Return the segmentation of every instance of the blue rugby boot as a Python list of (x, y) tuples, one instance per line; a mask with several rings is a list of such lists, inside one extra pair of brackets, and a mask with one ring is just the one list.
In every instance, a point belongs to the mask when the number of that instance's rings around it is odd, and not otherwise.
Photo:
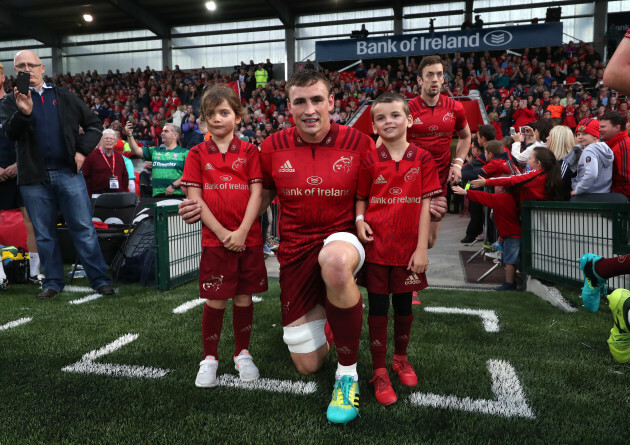
[(580, 259), (580, 268), (584, 275), (584, 284), (581, 296), (586, 309), (591, 312), (597, 312), (599, 306), (602, 293), (607, 294), (607, 281), (596, 274), (594, 268), (595, 263), (603, 257), (589, 253), (585, 253)]
[(358, 381), (355, 381), (354, 377), (345, 375), (336, 381), (332, 393), (332, 399), (327, 410), (327, 420), (332, 423), (346, 424), (358, 416), (359, 414), (358, 408), (359, 404), (359, 390)]

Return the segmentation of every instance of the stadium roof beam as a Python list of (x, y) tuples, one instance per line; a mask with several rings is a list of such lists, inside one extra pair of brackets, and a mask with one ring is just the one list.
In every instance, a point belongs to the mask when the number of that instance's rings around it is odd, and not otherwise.
[(295, 14), (287, 7), (287, 2), (283, 2), (278, 0), (265, 0), (268, 5), (274, 10), (278, 17), (281, 21), (286, 27), (295, 28)]
[(400, 0), (393, 0), (392, 4), (394, 15), (394, 35), (403, 35), (403, 8), (402, 4)]
[(165, 39), (170, 39), (171, 36), (170, 27), (165, 23), (138, 4), (135, 0), (109, 0), (109, 2), (127, 14), (140, 22), (159, 37)]
[[(61, 38), (38, 20), (31, 18), (27, 18), (19, 13), (7, 7), (2, 7), (2, 12), (0, 15), (0, 22), (5, 30), (10, 29), (14, 31), (16, 35), (32, 38), (41, 42), (46, 46), (55, 47), (60, 47)], [(17, 24), (22, 24), (22, 26), (18, 26)], [(23, 25), (29, 25), (26, 27)]]

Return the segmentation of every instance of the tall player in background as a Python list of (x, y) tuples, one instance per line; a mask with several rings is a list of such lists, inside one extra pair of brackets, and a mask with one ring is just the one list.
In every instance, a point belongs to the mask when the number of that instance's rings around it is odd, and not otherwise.
[[(445, 80), (443, 63), (440, 56), (428, 56), (423, 58), (419, 66), (418, 83), (421, 89), (421, 94), (409, 102), (409, 107), (412, 118), (412, 126), (408, 129), (407, 138), (409, 142), (428, 151), (433, 157), (437, 165), (439, 180), (442, 186), (442, 196), (446, 196), (447, 188), (447, 183), (456, 184), (461, 180), (461, 169), (471, 144), (471, 133), (466, 118), (463, 106), (458, 102), (440, 93)], [(433, 247), (439, 231), (440, 222), (433, 219), (431, 223), (431, 230), (429, 238), (429, 248)], [(455, 159), (451, 162), (451, 144), (454, 130), (457, 134), (459, 139), (456, 150)]]

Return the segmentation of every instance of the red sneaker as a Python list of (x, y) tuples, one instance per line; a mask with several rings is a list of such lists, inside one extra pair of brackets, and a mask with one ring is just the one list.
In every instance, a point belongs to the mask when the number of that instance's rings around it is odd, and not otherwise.
[(386, 369), (384, 368), (379, 368), (374, 371), (374, 376), (370, 383), (374, 383), (374, 388), (376, 400), (380, 403), (385, 406), (391, 405), (397, 401), (397, 397), (394, 391)]
[(416, 386), (418, 382), (417, 376), (412, 366), (406, 358), (402, 356), (396, 356), (395, 354), (392, 364), (392, 369), (397, 373), (400, 383), (406, 386)]

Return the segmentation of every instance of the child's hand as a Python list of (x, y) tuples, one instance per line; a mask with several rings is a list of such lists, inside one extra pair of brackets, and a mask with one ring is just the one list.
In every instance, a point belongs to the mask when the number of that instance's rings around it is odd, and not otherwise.
[(364, 220), (360, 220), (356, 222), (357, 232), (358, 238), (364, 243), (368, 243), (374, 240), (373, 236), (373, 232), (370, 226)]
[(461, 187), (459, 186), (452, 186), (452, 189), (455, 194), (460, 195), (466, 195), (467, 193), (467, 191)]
[(476, 179), (470, 182), (471, 186), (475, 188), (480, 188), (485, 186), (487, 182), (486, 179), (481, 176), (478, 176), (478, 179)]
[(247, 236), (247, 232), (240, 229), (231, 232), (222, 240), (224, 247), (231, 251), (236, 252), (241, 252), (245, 250), (245, 240)]
[(407, 270), (410, 270), (415, 273), (422, 273), (426, 272), (429, 263), (427, 251), (423, 250), (416, 249), (410, 260), (408, 265)]

